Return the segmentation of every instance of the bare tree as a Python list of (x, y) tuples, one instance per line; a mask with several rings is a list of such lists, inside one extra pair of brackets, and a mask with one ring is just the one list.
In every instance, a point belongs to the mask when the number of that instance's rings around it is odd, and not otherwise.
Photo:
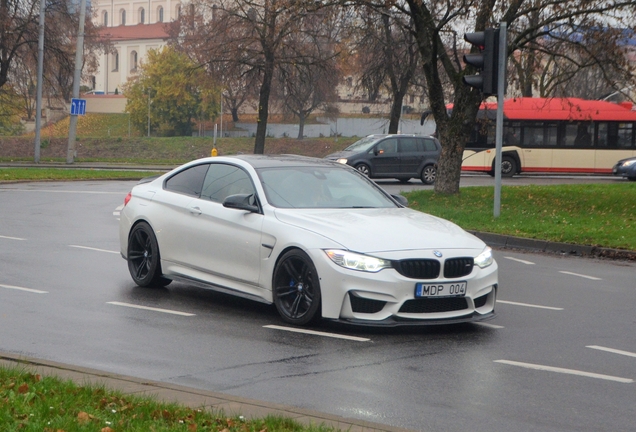
[(378, 11), (372, 8), (360, 8), (361, 35), (356, 44), (358, 54), (358, 62), (360, 69), (360, 81), (369, 91), (370, 96), (376, 97), (381, 87), (386, 87), (392, 99), (388, 132), (397, 134), (402, 111), (404, 98), (414, 82), (415, 75), (419, 67), (420, 55), (408, 22), (409, 18), (399, 14), (394, 10)]
[(241, 65), (244, 69), (254, 73), (259, 79), (258, 106), (258, 122), (254, 150), (255, 154), (262, 154), (264, 151), (270, 100), (276, 69), (280, 64), (299, 63), (316, 63), (316, 59), (311, 59), (311, 54), (283, 49), (292, 36), (301, 35), (308, 40), (318, 40), (324, 37), (321, 33), (328, 27), (316, 25), (316, 21), (322, 16), (317, 14), (320, 4), (293, 0), (246, 0), (239, 2), (232, 0), (218, 0), (213, 2), (201, 1), (192, 5), (201, 18), (182, 18), (178, 32), (179, 42), (195, 48), (207, 59), (205, 63), (216, 63), (222, 65)]

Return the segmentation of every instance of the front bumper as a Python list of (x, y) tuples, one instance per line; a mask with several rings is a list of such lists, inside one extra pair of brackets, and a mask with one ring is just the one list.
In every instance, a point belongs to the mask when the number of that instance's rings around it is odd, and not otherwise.
[[(456, 279), (446, 279), (442, 277), (432, 280), (422, 280), (405, 277), (393, 269), (385, 269), (376, 273), (370, 273), (345, 269), (331, 262), (321, 250), (312, 257), (320, 278), (322, 297), (322, 315), (324, 319), (369, 326), (396, 326), (429, 324), (438, 325), (481, 321), (493, 318), (498, 286), (498, 270), (496, 262), (483, 269), (475, 266), (470, 274)], [(466, 294), (462, 296), (430, 297), (415, 298), (415, 288), (417, 282), (434, 283), (450, 283), (464, 280), (467, 285)], [(411, 255), (418, 256), (431, 251), (420, 252), (412, 250)], [(459, 251), (457, 256), (472, 256), (474, 252), (462, 254)]]

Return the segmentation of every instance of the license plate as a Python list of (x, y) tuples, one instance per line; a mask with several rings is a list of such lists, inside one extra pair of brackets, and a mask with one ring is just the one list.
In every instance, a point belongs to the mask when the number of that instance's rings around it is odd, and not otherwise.
[(415, 290), (415, 297), (437, 297), (460, 296), (465, 296), (467, 283), (464, 281), (459, 281), (461, 282), (435, 284), (425, 283), (417, 283)]

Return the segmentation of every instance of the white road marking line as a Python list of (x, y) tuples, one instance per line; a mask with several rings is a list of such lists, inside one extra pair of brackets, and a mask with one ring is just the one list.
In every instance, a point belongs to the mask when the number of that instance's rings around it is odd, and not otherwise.
[(152, 311), (165, 313), (183, 316), (196, 316), (196, 314), (188, 313), (177, 311), (165, 309), (149, 307), (119, 302), (106, 302), (109, 304), (126, 307), (139, 309)]
[(21, 238), (7, 236), (4, 236), (0, 235), (0, 238), (8, 239), (13, 240), (25, 241), (27, 239)]
[(633, 357), (636, 357), (636, 353), (625, 351), (610, 348), (599, 346), (585, 346), (588, 348), (604, 351), (617, 354)]
[(27, 288), (0, 284), (0, 287), (8, 289), (18, 290), (23, 291), (40, 294), (45, 294), (49, 292), (45, 291)]
[(528, 265), (535, 265), (535, 263), (530, 261), (520, 259), (512, 257), (506, 256), (505, 257), (506, 259), (522, 263)]
[(496, 325), (488, 323), (480, 322), (475, 322), (474, 324), (485, 327), (496, 329), (501, 329), (505, 328), (504, 326)]
[(553, 310), (564, 310), (563, 308), (551, 307), (538, 305), (522, 303), (509, 301), (498, 300), (495, 302), (499, 303), (512, 305), (528, 307), (544, 309)]
[(570, 369), (560, 368), (548, 366), (526, 363), (504, 360), (496, 360), (493, 362), (526, 368), (530, 369), (574, 375), (592, 378), (600, 379), (622, 383), (634, 383), (633, 379), (624, 378), (588, 372)]
[(118, 192), (96, 191), (86, 191), (64, 190), (49, 190), (27, 189), (0, 188), (4, 191), (30, 192), (39, 192), (62, 193), (85, 194), (99, 194), (118, 195), (125, 196), (127, 193)]
[(116, 254), (120, 254), (120, 252), (118, 251), (114, 251), (101, 249), (83, 246), (75, 245), (67, 245), (70, 247), (82, 249), (92, 250), (94, 251), (110, 253)]
[(363, 338), (359, 337), (336, 334), (332, 333), (322, 332), (305, 329), (301, 329), (274, 325), (265, 325), (264, 328), (280, 330), (299, 333), (328, 337), (349, 340), (363, 342), (370, 341), (370, 338)]
[(564, 271), (560, 271), (560, 273), (564, 274), (571, 275), (588, 279), (593, 280), (602, 280), (601, 278), (580, 274), (575, 273), (571, 272)]

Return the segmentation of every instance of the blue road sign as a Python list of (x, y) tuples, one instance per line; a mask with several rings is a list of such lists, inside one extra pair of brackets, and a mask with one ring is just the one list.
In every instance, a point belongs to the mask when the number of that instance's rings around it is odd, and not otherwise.
[(84, 99), (79, 99), (73, 98), (71, 101), (71, 105), (70, 114), (73, 115), (85, 115), (86, 113), (86, 100)]

